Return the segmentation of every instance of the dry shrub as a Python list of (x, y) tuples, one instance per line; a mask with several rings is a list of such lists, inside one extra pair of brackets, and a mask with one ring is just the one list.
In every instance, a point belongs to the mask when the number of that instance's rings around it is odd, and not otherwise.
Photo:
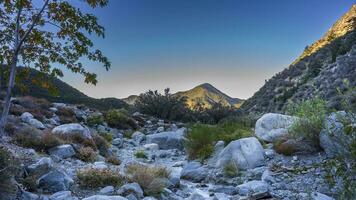
[(121, 163), (121, 161), (115, 156), (110, 156), (106, 158), (106, 162), (110, 163), (114, 165), (120, 165)]
[(124, 178), (118, 171), (107, 169), (99, 169), (89, 168), (91, 169), (80, 170), (77, 172), (77, 176), (79, 183), (80, 186), (87, 188), (97, 188), (104, 187), (109, 185), (114, 186), (119, 186), (123, 184)]
[(296, 150), (295, 149), (294, 145), (291, 144), (286, 142), (285, 140), (281, 140), (276, 142), (275, 142), (273, 146), (274, 149), (277, 153), (282, 154), (284, 155), (289, 156), (295, 153)]
[(16, 187), (11, 180), (18, 172), (19, 174), (19, 164), (11, 154), (5, 147), (1, 146), (0, 147), (0, 198), (7, 195), (7, 194), (11, 194), (15, 192), (14, 189)]
[[(32, 114), (36, 119), (42, 120), (46, 117), (48, 118), (52, 116), (52, 114), (49, 110), (50, 106), (50, 102), (44, 99), (32, 97), (30, 96), (24, 96), (26, 97), (21, 97), (17, 99), (17, 102), (20, 106), (17, 105), (11, 106), (13, 107), (11, 113), (18, 115), (22, 114), (24, 112), (28, 112)], [(19, 107), (21, 106), (24, 108)]]
[(81, 147), (78, 151), (76, 155), (79, 159), (84, 161), (87, 162), (91, 162), (95, 161), (97, 154), (91, 147)]
[(170, 173), (171, 172), (164, 167), (152, 167), (139, 164), (132, 164), (127, 167), (126, 171), (129, 176), (128, 177), (130, 181), (138, 183), (141, 186), (144, 191), (146, 195), (156, 195), (160, 194), (163, 190), (165, 186), (165, 182), (161, 180), (169, 177)]
[(90, 147), (94, 150), (97, 150), (97, 147), (93, 139), (91, 139), (84, 137), (82, 134), (78, 133), (74, 133), (76, 134), (66, 135), (58, 135), (61, 139), (67, 142), (67, 143), (78, 144), (85, 147)]
[(60, 109), (59, 107), (56, 113), (60, 119), (61, 123), (65, 124), (68, 123), (74, 123), (79, 121), (77, 119), (76, 116), (75, 112), (72, 109), (64, 107), (60, 107)]
[(97, 134), (94, 134), (93, 136), (93, 140), (95, 145), (99, 151), (100, 155), (105, 156), (109, 155), (108, 154), (108, 149), (110, 146), (110, 144), (101, 136)]
[(26, 191), (33, 192), (35, 192), (37, 189), (37, 179), (40, 177), (36, 175), (30, 175), (32, 176), (28, 176), (23, 179), (22, 180), (21, 182), (24, 187), (25, 187)]

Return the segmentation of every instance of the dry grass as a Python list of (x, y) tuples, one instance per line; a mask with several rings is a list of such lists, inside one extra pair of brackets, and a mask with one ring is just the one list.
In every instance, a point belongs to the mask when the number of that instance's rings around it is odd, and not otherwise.
[(282, 141), (278, 141), (274, 143), (273, 147), (275, 151), (279, 154), (282, 154), (288, 156), (292, 155), (296, 152), (295, 147), (291, 144), (285, 142), (285, 140), (280, 140)]
[(137, 183), (141, 186), (144, 191), (146, 195), (156, 195), (160, 194), (163, 190), (165, 186), (165, 183), (161, 180), (164, 178), (168, 178), (171, 172), (164, 167), (152, 167), (146, 166), (139, 164), (132, 164), (127, 167), (126, 171), (128, 175), (129, 180)]
[(80, 186), (86, 188), (97, 188), (104, 187), (110, 185), (115, 187), (117, 186), (121, 186), (124, 181), (124, 177), (120, 175), (119, 171), (116, 171), (108, 169), (97, 169), (92, 168), (88, 169), (82, 170), (77, 171), (77, 175), (78, 181)]
[(110, 156), (106, 158), (106, 162), (110, 163), (114, 165), (120, 165), (121, 163), (121, 161), (115, 156)]
[(78, 151), (76, 155), (80, 160), (87, 162), (94, 162), (97, 156), (97, 153), (90, 147), (81, 147)]
[(60, 122), (64, 124), (69, 123), (74, 123), (78, 121), (76, 117), (75, 113), (72, 109), (64, 107), (60, 108), (58, 108), (58, 111), (56, 113), (60, 119)]

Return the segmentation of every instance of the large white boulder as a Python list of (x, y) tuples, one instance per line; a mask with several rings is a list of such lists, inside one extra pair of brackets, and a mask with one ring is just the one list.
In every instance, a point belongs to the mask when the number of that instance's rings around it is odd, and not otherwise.
[(233, 164), (239, 169), (251, 169), (260, 166), (264, 165), (264, 150), (260, 142), (254, 137), (247, 137), (249, 138), (244, 138), (230, 142), (223, 150), (212, 159), (214, 161), (213, 165), (217, 168), (222, 168), (228, 164)]
[(297, 117), (285, 115), (274, 113), (268, 113), (263, 115), (260, 119), (258, 119), (255, 125), (255, 135), (260, 139), (267, 142), (273, 142), (288, 134), (288, 130), (298, 119)]
[(75, 123), (71, 123), (69, 124), (65, 124), (55, 127), (52, 131), (52, 133), (60, 135), (67, 136), (78, 134), (85, 138), (91, 139), (92, 138), (90, 132), (90, 130), (86, 127), (82, 126), (81, 124)]
[(178, 149), (183, 150), (184, 148), (184, 142), (185, 138), (184, 136), (186, 132), (186, 128), (180, 128), (179, 130), (173, 131), (164, 132), (148, 135), (146, 137), (147, 143), (154, 143), (158, 144), (159, 148), (162, 149)]

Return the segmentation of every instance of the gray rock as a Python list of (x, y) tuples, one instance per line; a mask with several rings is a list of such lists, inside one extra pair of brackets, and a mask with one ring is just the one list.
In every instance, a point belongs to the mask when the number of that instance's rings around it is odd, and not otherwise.
[(260, 139), (264, 141), (271, 142), (273, 142), (284, 136), (288, 134), (288, 130), (291, 126), (298, 118), (291, 116), (274, 113), (266, 113), (268, 114), (264, 114), (261, 118), (257, 120), (255, 127), (255, 135)]
[(182, 171), (181, 172), (181, 178), (183, 179), (190, 180), (194, 182), (199, 182), (205, 179), (207, 171), (207, 168), (201, 165), (202, 164), (196, 161), (191, 161), (193, 162), (190, 162), (185, 165), (184, 166)]
[(29, 123), (30, 120), (34, 118), (34, 117), (31, 113), (27, 112), (25, 112), (21, 114), (20, 118), (22, 122)]
[(127, 198), (129, 200), (138, 200), (135, 195), (131, 194), (128, 195), (124, 197)]
[(55, 170), (54, 170), (42, 176), (38, 179), (38, 187), (46, 191), (54, 193), (55, 192), (64, 191), (69, 189), (69, 188), (74, 182), (69, 176), (62, 172)]
[(316, 192), (315, 192), (311, 194), (311, 198), (314, 200), (333, 200), (335, 199), (324, 194)]
[(153, 151), (157, 151), (159, 148), (158, 144), (154, 143), (149, 143), (151, 144), (146, 144), (143, 146), (144, 150)]
[(47, 157), (43, 157), (38, 161), (37, 162), (26, 167), (28, 173), (31, 174), (35, 174), (40, 175), (44, 174), (48, 172), (52, 169), (53, 165), (53, 162), (51, 158)]
[[(21, 194), (21, 195), (20, 199), (23, 200), (38, 200), (40, 199), (39, 195), (29, 192), (25, 191), (24, 190)], [(9, 197), (10, 198), (5, 197), (2, 197), (6, 200), (7, 199), (12, 199)]]
[(223, 193), (214, 193), (214, 195), (213, 200), (230, 200), (230, 198), (228, 197), (229, 196)]
[(112, 141), (112, 145), (119, 147), (119, 148), (123, 146), (123, 139), (121, 138), (116, 138)]
[(143, 198), (143, 191), (140, 186), (139, 184), (135, 183), (128, 183), (130, 184), (126, 184), (121, 187), (117, 192), (119, 195), (126, 196), (130, 194), (134, 194), (137, 198)]
[(99, 194), (105, 195), (109, 195), (114, 193), (114, 191), (115, 191), (113, 186), (107, 186), (103, 188), (99, 191)]
[(85, 138), (91, 139), (92, 138), (89, 130), (87, 127), (83, 127), (83, 126), (77, 123), (71, 123), (69, 124), (65, 124), (55, 127), (52, 131), (52, 133), (60, 135), (70, 136), (73, 135), (78, 134)]
[(230, 195), (234, 195), (238, 194), (238, 189), (236, 187), (232, 186), (227, 186), (223, 185), (221, 186), (217, 186), (211, 190), (212, 192), (217, 193), (222, 193)]
[(185, 140), (184, 136), (186, 132), (186, 128), (182, 128), (175, 131), (164, 132), (148, 135), (146, 137), (148, 143), (154, 143), (158, 144), (159, 148), (162, 149), (178, 149), (183, 150), (184, 148), (184, 140)]
[(343, 111), (338, 111), (340, 112), (335, 112), (326, 118), (325, 124), (320, 134), (320, 145), (324, 150), (329, 157), (333, 157), (337, 155), (348, 156), (351, 154), (350, 149), (350, 143), (356, 139), (351, 136), (356, 134), (345, 134), (345, 126), (344, 122), (348, 121), (347, 125), (353, 124), (352, 125), (356, 131), (356, 116), (347, 113)]
[(63, 144), (65, 145), (62, 145), (49, 149), (49, 153), (51, 156), (55, 156), (63, 159), (68, 158), (69, 158), (75, 155), (75, 151), (73, 147), (72, 146), (68, 144)]
[(146, 137), (145, 134), (142, 133), (138, 131), (137, 131), (133, 133), (131, 137), (136, 145), (139, 145), (145, 138)]
[(262, 146), (258, 140), (254, 137), (250, 137), (248, 138), (244, 138), (230, 142), (219, 154), (215, 156), (216, 157), (211, 159), (216, 161), (212, 164), (217, 168), (222, 168), (228, 164), (232, 163), (240, 169), (251, 169), (260, 166), (264, 165), (264, 150)]
[(271, 149), (266, 149), (265, 151), (265, 155), (266, 157), (271, 159), (274, 158), (275, 154), (276, 154), (275, 150)]
[(267, 170), (264, 171), (262, 175), (261, 180), (267, 183), (271, 184), (276, 182), (275, 178), (272, 176), (272, 172), (271, 171), (267, 169)]
[(191, 195), (188, 199), (191, 200), (205, 200), (206, 198), (202, 195), (196, 192), (192, 194)]
[(78, 200), (78, 198), (77, 197), (73, 197), (71, 193), (71, 191), (59, 191), (61, 192), (57, 192), (53, 194), (48, 198), (51, 200)]
[(268, 184), (262, 181), (258, 181), (254, 180), (255, 181), (250, 181), (248, 182), (237, 186), (238, 191), (240, 195), (245, 196), (251, 196), (257, 198), (261, 198), (269, 196), (269, 193)]
[(163, 126), (159, 126), (161, 127), (158, 127), (156, 131), (159, 133), (164, 131), (164, 127)]
[(45, 125), (44, 127), (43, 123), (36, 119), (34, 117), (31, 113), (26, 112), (24, 113), (20, 116), (20, 117), (22, 121), (31, 125), (39, 129), (45, 129)]
[(81, 199), (83, 200), (128, 200), (128, 199), (121, 196), (114, 196), (98, 195), (94, 195), (86, 198)]

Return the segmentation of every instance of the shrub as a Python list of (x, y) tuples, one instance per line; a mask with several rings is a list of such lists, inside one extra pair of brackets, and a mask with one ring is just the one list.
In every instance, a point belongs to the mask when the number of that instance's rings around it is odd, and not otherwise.
[(224, 176), (230, 178), (237, 177), (238, 175), (238, 168), (234, 163), (230, 162), (231, 163), (227, 163), (223, 168), (223, 172)]
[(72, 143), (81, 145), (86, 147), (90, 147), (94, 150), (97, 150), (97, 147), (93, 139), (89, 139), (83, 136), (82, 134), (76, 133), (77, 134), (65, 135), (59, 135), (60, 138), (68, 143)]
[(127, 167), (126, 171), (128, 175), (128, 177), (131, 182), (135, 182), (139, 184), (143, 190), (146, 195), (158, 195), (162, 192), (165, 187), (165, 183), (162, 180), (162, 178), (168, 178), (170, 174), (170, 170), (169, 172), (165, 167), (152, 167), (146, 166), (139, 164), (132, 164)]
[(24, 186), (27, 191), (31, 192), (35, 192), (37, 189), (37, 181), (39, 177), (36, 175), (30, 175), (32, 176), (28, 176), (24, 178), (23, 178), (21, 182), (23, 186)]
[(80, 160), (87, 162), (91, 162), (95, 161), (97, 154), (91, 147), (81, 147), (78, 151), (76, 155)]
[(103, 133), (100, 133), (100, 136), (104, 138), (107, 142), (111, 143), (113, 139), (113, 135), (111, 133), (107, 132)]
[(312, 141), (316, 144), (319, 144), (319, 135), (324, 123), (325, 118), (327, 113), (326, 102), (319, 98), (312, 99), (300, 102), (294, 105), (290, 105), (287, 110), (288, 114), (296, 116), (300, 118), (293, 124), (289, 130), (293, 136), (297, 137), (302, 136)]
[(11, 154), (5, 147), (1, 146), (0, 147), (0, 193), (0, 197), (5, 196), (8, 194), (11, 194), (16, 191), (14, 191), (15, 186), (11, 180), (14, 176), (18, 173), (19, 169), (17, 166), (18, 164)]
[(122, 185), (124, 178), (118, 171), (107, 169), (99, 169), (89, 168), (91, 169), (86, 169), (77, 171), (77, 176), (79, 183), (80, 186), (87, 188), (97, 188), (104, 187), (110, 185), (115, 186), (113, 187)]
[(273, 144), (273, 148), (278, 154), (282, 154), (288, 156), (289, 156), (293, 155), (296, 151), (293, 145), (289, 143), (284, 142), (287, 140), (280, 140), (278, 141)]
[(60, 122), (64, 124), (69, 123), (74, 123), (78, 121), (76, 117), (76, 115), (74, 111), (72, 109), (64, 107), (60, 107), (60, 109), (59, 107), (56, 113), (58, 116), (60, 120)]
[(128, 129), (131, 128), (136, 129), (137, 127), (135, 120), (134, 120), (125, 113), (122, 111), (115, 109), (108, 111), (105, 116), (105, 120), (108, 124), (108, 125), (112, 127), (124, 129)]
[(108, 154), (108, 149), (110, 146), (110, 144), (102, 137), (100, 135), (94, 134), (93, 136), (93, 140), (96, 147), (99, 151), (100, 155), (105, 156), (109, 155)]
[(134, 155), (135, 155), (136, 158), (140, 158), (147, 159), (148, 158), (145, 152), (141, 150), (140, 151), (136, 151)]
[(49, 132), (47, 132), (41, 133), (38, 129), (31, 127), (25, 127), (15, 134), (15, 139), (16, 143), (24, 147), (31, 148), (35, 149), (35, 150), (43, 152), (47, 152), (49, 149), (57, 146), (63, 143), (64, 142), (55, 135)]
[(106, 162), (110, 163), (114, 165), (120, 165), (121, 163), (121, 161), (115, 156), (110, 156), (106, 158)]
[(102, 114), (97, 112), (93, 113), (89, 116), (88, 117), (86, 120), (86, 122), (89, 126), (93, 126), (102, 124), (104, 120)]

